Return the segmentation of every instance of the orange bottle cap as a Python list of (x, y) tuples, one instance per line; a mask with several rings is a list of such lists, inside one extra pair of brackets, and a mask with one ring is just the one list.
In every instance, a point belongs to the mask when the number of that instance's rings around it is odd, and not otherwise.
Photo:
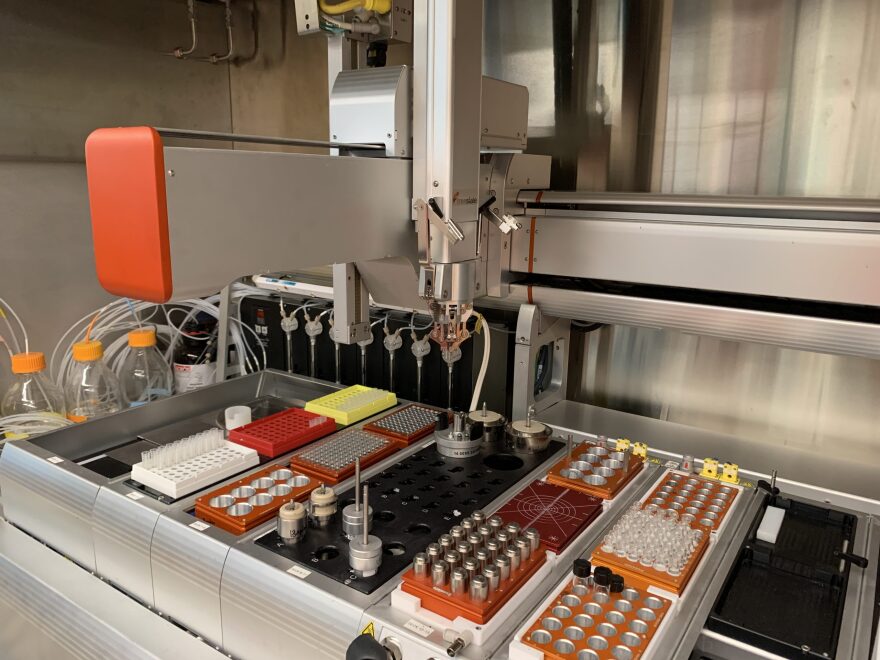
[(145, 327), (133, 330), (128, 333), (128, 345), (133, 348), (156, 346), (156, 333), (154, 328), (150, 327)]
[(11, 362), (12, 371), (16, 374), (23, 374), (39, 372), (44, 370), (46, 366), (44, 353), (40, 352), (27, 352), (13, 355)]
[(98, 340), (84, 340), (73, 344), (72, 355), (74, 360), (80, 362), (87, 362), (99, 360), (103, 357), (103, 344)]

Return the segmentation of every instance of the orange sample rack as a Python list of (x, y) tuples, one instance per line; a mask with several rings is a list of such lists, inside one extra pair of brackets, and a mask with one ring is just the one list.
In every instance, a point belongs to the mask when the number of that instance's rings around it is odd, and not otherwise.
[(438, 409), (419, 404), (410, 404), (364, 426), (365, 430), (374, 432), (394, 438), (409, 445), (431, 434), (434, 429), (438, 413), (444, 412)]
[(467, 592), (460, 594), (452, 594), (448, 584), (441, 587), (432, 585), (432, 576), (417, 577), (411, 567), (403, 576), (402, 590), (420, 598), (421, 606), (446, 618), (452, 620), (460, 616), (479, 624), (486, 624), (503, 606), (529, 579), (546, 562), (546, 546), (541, 542), (537, 549), (531, 553), (529, 559), (521, 563), (516, 570), (511, 569), (509, 578), (500, 582), (498, 589), (489, 593), (487, 600), (480, 602), (473, 600)]
[(195, 510), (196, 516), (233, 534), (239, 535), (262, 524), (274, 517), (282, 505), (292, 500), (303, 501), (318, 484), (316, 480), (305, 475), (297, 473), (280, 465), (271, 465), (248, 475), (237, 481), (217, 489), (197, 499)]
[(302, 472), (328, 484), (335, 484), (345, 480), (354, 474), (356, 459), (360, 458), (360, 465), (363, 469), (392, 454), (403, 446), (403, 442), (369, 431), (352, 427), (314, 443), (295, 454), (291, 462), (291, 468)]
[(545, 659), (562, 660), (574, 657), (593, 660), (612, 660), (623, 658), (638, 660), (644, 654), (658, 630), (671, 605), (671, 600), (647, 593), (647, 584), (637, 581), (627, 582), (622, 592), (606, 594), (569, 583), (559, 592), (554, 600), (537, 618), (522, 638), (523, 643), (543, 653)]
[(692, 526), (711, 531), (718, 528), (734, 503), (738, 488), (709, 480), (701, 477), (671, 471), (646, 499), (646, 504), (652, 504), (664, 509), (671, 509), (676, 511), (682, 519), (687, 520)]
[(576, 447), (579, 454), (570, 461), (565, 457), (553, 466), (548, 473), (547, 480), (551, 483), (575, 490), (604, 499), (611, 499), (643, 469), (643, 459), (633, 454), (620, 451), (612, 451), (603, 446), (591, 444), (583, 444)]

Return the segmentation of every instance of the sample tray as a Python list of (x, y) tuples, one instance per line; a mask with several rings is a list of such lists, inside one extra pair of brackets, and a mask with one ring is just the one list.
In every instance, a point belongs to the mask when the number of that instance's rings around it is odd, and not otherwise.
[(364, 429), (392, 437), (409, 445), (427, 436), (433, 432), (438, 413), (443, 412), (438, 409), (418, 404), (410, 404), (364, 426)]
[(704, 530), (700, 540), (688, 559), (680, 573), (674, 576), (656, 569), (602, 550), (602, 542), (594, 549), (591, 559), (594, 564), (607, 566), (627, 579), (646, 583), (676, 594), (681, 594), (707, 548), (709, 543), (709, 534)]
[(519, 523), (522, 529), (533, 527), (539, 531), (543, 544), (558, 554), (591, 523), (602, 512), (602, 500), (585, 493), (542, 481), (536, 481), (527, 486), (496, 512), (505, 521)]
[[(601, 445), (583, 444), (575, 447), (580, 453), (569, 462), (566, 456), (550, 469), (547, 476), (549, 482), (586, 493), (604, 499), (611, 499), (641, 471), (644, 464), (643, 459), (631, 453), (612, 451)], [(628, 470), (624, 468), (623, 461), (628, 458)]]
[(237, 428), (229, 432), (230, 441), (255, 450), (262, 456), (273, 458), (299, 448), (313, 441), (336, 431), (336, 423), (334, 419), (308, 412), (299, 408), (290, 408)]
[[(440, 456), (432, 444), (370, 478), (369, 502), (374, 512), (372, 533), (383, 541), (383, 562), (375, 576), (359, 579), (349, 570), (348, 542), (343, 534), (339, 516), (326, 528), (308, 530), (305, 540), (296, 546), (286, 546), (274, 530), (254, 541), (259, 545), (363, 593), (370, 593), (398, 575), (411, 564), (414, 555), (473, 511), (484, 508), (525, 477), (561, 448), (561, 443), (553, 441), (545, 450), (532, 455), (498, 454), (486, 446), (475, 456), (463, 459), (453, 459)], [(354, 501), (354, 492), (350, 489), (339, 494), (339, 510)]]
[[(178, 499), (223, 480), (260, 463), (257, 451), (223, 440), (220, 429), (212, 429), (179, 441), (188, 446), (198, 443), (202, 437), (207, 438), (204, 442), (213, 444), (213, 448), (191, 455), (179, 450), (183, 458), (172, 464), (150, 467), (149, 458), (132, 466), (131, 480), (174, 499)], [(167, 451), (174, 448), (178, 443), (151, 451), (162, 451), (173, 456), (173, 452)]]
[(396, 395), (392, 392), (360, 385), (354, 385), (307, 402), (305, 406), (306, 411), (333, 418), (336, 422), (344, 426), (350, 425), (397, 404)]
[[(490, 593), (486, 601), (478, 602), (470, 598), (467, 593), (453, 594), (449, 589), (448, 583), (443, 587), (433, 586), (430, 574), (424, 577), (416, 577), (412, 568), (402, 576), (402, 590), (419, 598), (421, 607), (436, 613), (450, 620), (454, 620), (460, 616), (479, 624), (486, 624), (514, 595), (545, 562), (547, 557), (546, 546), (539, 544), (538, 548), (530, 553), (529, 559), (519, 565), (516, 570), (511, 569), (509, 578), (501, 581), (498, 589)], [(505, 519), (505, 523), (512, 522)]]
[(692, 527), (697, 527), (710, 531), (717, 529), (731, 508), (738, 493), (738, 488), (700, 477), (677, 472), (669, 472), (645, 500), (645, 504), (652, 504), (664, 509), (674, 509), (681, 518), (689, 521)]
[(359, 429), (347, 429), (313, 444), (294, 455), (291, 461), (291, 467), (330, 484), (334, 484), (343, 481), (354, 474), (356, 459), (360, 459), (360, 465), (362, 469), (382, 459), (401, 448), (402, 444), (398, 441), (376, 433)]
[(197, 499), (195, 509), (196, 516), (229, 532), (238, 535), (258, 526), (274, 517), (282, 505), (292, 500), (303, 501), (318, 484), (314, 479), (276, 464), (264, 468), (250, 474), (237, 481), (217, 489)]
[(671, 600), (647, 593), (647, 585), (638, 581), (626, 584), (622, 593), (603, 594), (580, 587), (573, 587), (570, 582), (562, 589), (554, 600), (537, 618), (522, 638), (523, 643), (543, 653), (546, 659), (561, 660), (575, 657), (581, 660), (638, 660), (645, 653), (671, 606)]
[(707, 621), (709, 629), (780, 656), (823, 659), (836, 656), (849, 576), (849, 564), (843, 564), (836, 554), (845, 544), (852, 548), (858, 520), (850, 514), (778, 496), (772, 505), (785, 509), (785, 515), (775, 545), (755, 538), (764, 511), (763, 507), (755, 518), (734, 565)]

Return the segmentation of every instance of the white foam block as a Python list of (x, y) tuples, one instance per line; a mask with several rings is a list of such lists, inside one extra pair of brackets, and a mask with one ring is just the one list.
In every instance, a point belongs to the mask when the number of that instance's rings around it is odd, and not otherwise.
[(775, 543), (785, 515), (785, 510), (777, 507), (768, 506), (759, 527), (756, 535), (758, 539), (774, 545)]

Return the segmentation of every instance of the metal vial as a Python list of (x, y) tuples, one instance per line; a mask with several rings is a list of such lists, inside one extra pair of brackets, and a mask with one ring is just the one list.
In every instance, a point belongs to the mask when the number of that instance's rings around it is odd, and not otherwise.
[(530, 547), (532, 552), (537, 552), (540, 542), (540, 534), (537, 529), (533, 528), (528, 528), (523, 533), (524, 537), (530, 541)]
[(499, 516), (495, 515), (488, 518), (486, 522), (492, 528), (495, 533), (504, 525), (502, 518)]
[(489, 589), (490, 594), (498, 589), (500, 584), (500, 569), (497, 565), (491, 564), (486, 566), (483, 572), (488, 581)]
[(429, 556), (425, 553), (418, 553), (414, 555), (413, 564), (413, 569), (416, 577), (427, 577), (429, 568)]
[(473, 551), (475, 551), (483, 545), (483, 538), (478, 532), (473, 532), (468, 535), (467, 541), (471, 544)]
[(456, 549), (459, 554), (463, 559), (471, 555), (472, 549), (471, 544), (466, 541), (461, 541), (456, 545)]
[(503, 554), (496, 557), (495, 564), (499, 570), (499, 577), (501, 581), (509, 579), (510, 575), (511, 565), (510, 558)]
[(481, 510), (477, 510), (472, 513), (471, 517), (478, 525), (482, 525), (485, 521), (486, 517), (485, 513)]
[(467, 572), (461, 567), (457, 567), (451, 571), (450, 584), (450, 588), (453, 594), (463, 594), (466, 592), (467, 584)]
[(476, 526), (475, 521), (471, 518), (465, 518), (460, 521), (460, 525), (465, 531), (468, 535)]
[(450, 549), (454, 549), (454, 544), (455, 542), (453, 538), (450, 534), (444, 534), (439, 537), (438, 541), (439, 545), (443, 548), (444, 552)]
[(499, 552), (504, 553), (511, 539), (509, 534), (506, 530), (502, 529), (497, 532), (495, 536), (496, 541), (499, 545)]
[(500, 550), (500, 545), (497, 540), (493, 539), (489, 539), (485, 544), (485, 548), (489, 554), (490, 562), (494, 563), (494, 562), (498, 555)]
[(512, 522), (507, 524), (505, 528), (508, 533), (510, 537), (510, 541), (515, 541), (518, 537), (521, 531), (521, 527), (517, 522)]
[(445, 556), (445, 560), (449, 567), (450, 572), (456, 568), (460, 566), (462, 559), (461, 555), (455, 550), (451, 550), (446, 552)]
[(478, 574), (471, 579), (470, 584), (469, 594), (472, 600), (479, 602), (483, 602), (487, 600), (489, 591), (488, 580), (484, 575)]
[(466, 533), (463, 527), (456, 525), (451, 528), (450, 534), (453, 538), (455, 543), (465, 538)]
[(525, 563), (529, 560), (531, 553), (531, 548), (529, 540), (523, 537), (517, 539), (515, 544), (518, 551), (521, 564)]
[(469, 557), (463, 561), (463, 567), (467, 573), (469, 581), (472, 581), (474, 577), (478, 572), (480, 568), (479, 561), (473, 557)]
[(442, 546), (436, 543), (432, 543), (427, 546), (426, 550), (426, 554), (429, 559), (430, 563), (433, 564), (441, 558), (443, 551)]
[(445, 560), (440, 560), (434, 564), (431, 569), (432, 581), (433, 586), (437, 586), (440, 587), (445, 586), (448, 572), (449, 570), (449, 565)]
[(520, 565), (520, 559), (521, 555), (517, 547), (510, 545), (505, 552), (505, 556), (509, 559), (511, 572), (512, 573), (518, 570)]
[(484, 524), (479, 526), (478, 532), (482, 538), (482, 544), (484, 545), (488, 540), (492, 538), (493, 534), (493, 529), (488, 525)]
[(489, 552), (486, 548), (481, 548), (476, 550), (474, 554), (475, 559), (479, 562), (479, 569), (482, 573), (488, 564), (491, 563)]

